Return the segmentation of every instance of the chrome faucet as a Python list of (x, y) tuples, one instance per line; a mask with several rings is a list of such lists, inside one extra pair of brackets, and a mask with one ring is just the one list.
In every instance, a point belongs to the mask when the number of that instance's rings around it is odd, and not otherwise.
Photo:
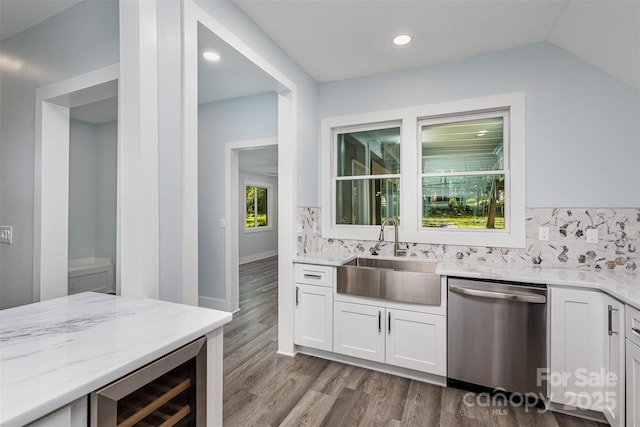
[(379, 248), (380, 243), (384, 240), (384, 228), (387, 223), (390, 222), (394, 225), (394, 256), (402, 256), (406, 255), (406, 249), (400, 249), (399, 245), (398, 236), (398, 222), (393, 218), (389, 217), (384, 220), (381, 225), (380, 236), (379, 234), (378, 244), (376, 245), (376, 249)]

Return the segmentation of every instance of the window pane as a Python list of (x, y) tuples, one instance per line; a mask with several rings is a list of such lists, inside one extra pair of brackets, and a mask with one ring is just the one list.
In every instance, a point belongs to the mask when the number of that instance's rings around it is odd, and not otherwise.
[(400, 174), (400, 127), (393, 128), (383, 129), (338, 134), (337, 176)]
[(422, 156), (422, 173), (438, 173), (500, 170), (504, 169), (503, 154), (503, 117), (489, 118), (421, 126)]
[(257, 227), (261, 227), (268, 226), (267, 209), (267, 189), (262, 187), (256, 187), (257, 207), (258, 214), (257, 217)]
[(470, 176), (448, 176), (423, 178), (422, 184), (423, 210), (422, 227), (430, 227), (463, 228), (484, 229), (489, 228), (504, 229), (504, 174), (498, 175)]
[(367, 225), (380, 225), (383, 219), (390, 217), (399, 219), (400, 205), (400, 181), (397, 177), (388, 179), (375, 179), (343, 180), (337, 181), (336, 193), (337, 197), (336, 210), (336, 224)]
[(246, 222), (245, 227), (250, 228), (255, 227), (255, 214), (254, 210), (255, 206), (255, 187), (251, 186), (246, 186), (245, 191), (246, 218)]

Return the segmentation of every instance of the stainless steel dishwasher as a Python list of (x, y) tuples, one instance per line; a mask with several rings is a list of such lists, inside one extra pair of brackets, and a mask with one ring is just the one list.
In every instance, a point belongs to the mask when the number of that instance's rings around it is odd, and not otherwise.
[(530, 393), (547, 397), (546, 382), (538, 382), (538, 369), (547, 369), (547, 289), (545, 285), (533, 285), (518, 283), (455, 278), (448, 278), (448, 360), (447, 375), (451, 383), (461, 382), (473, 386), (479, 386), (523, 394)]

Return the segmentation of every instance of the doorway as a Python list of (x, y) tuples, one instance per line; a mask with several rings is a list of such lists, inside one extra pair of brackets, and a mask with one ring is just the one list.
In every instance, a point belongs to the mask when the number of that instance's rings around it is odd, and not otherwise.
[[(33, 302), (64, 296), (69, 293), (69, 187), (71, 110), (77, 107), (97, 103), (104, 101), (113, 105), (113, 100), (118, 94), (119, 64), (109, 66), (57, 83), (36, 89), (36, 126), (35, 163), (34, 241), (33, 288)], [(119, 293), (118, 267), (115, 274), (116, 278), (115, 291)], [(119, 237), (116, 230), (116, 248)], [(116, 150), (121, 149), (116, 141)]]
[[(270, 206), (272, 214), (278, 212), (275, 195), (278, 191), (277, 175), (278, 171), (278, 106), (277, 83), (274, 79), (202, 24), (198, 24), (198, 265), (198, 305), (233, 312), (239, 309), (239, 270), (241, 242), (252, 247), (244, 256), (257, 257), (277, 254), (277, 229), (275, 220), (265, 211), (253, 216), (255, 226), (248, 228), (245, 212), (245, 181), (261, 184), (252, 186), (261, 194), (268, 192), (265, 207)], [(262, 207), (262, 196), (253, 201)], [(258, 252), (252, 250), (262, 247)]]

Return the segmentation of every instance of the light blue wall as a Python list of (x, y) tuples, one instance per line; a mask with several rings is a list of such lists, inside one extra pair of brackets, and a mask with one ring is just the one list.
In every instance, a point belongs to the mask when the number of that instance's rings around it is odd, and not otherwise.
[(220, 227), (220, 220), (225, 217), (224, 189), (225, 169), (225, 143), (230, 142), (273, 137), (277, 137), (277, 97), (274, 92), (260, 95), (246, 97), (200, 105), (198, 119), (198, 180), (199, 234), (198, 238), (199, 250), (199, 296), (220, 299), (225, 299), (225, 249), (224, 229)]
[(69, 259), (92, 257), (110, 257), (115, 267), (116, 243), (116, 207), (117, 121), (97, 125), (71, 120), (70, 126), (69, 149)]
[(0, 309), (32, 302), (33, 241), (35, 116), (35, 91), (37, 87), (57, 82), (119, 61), (118, 4), (117, 0), (87, 0), (1, 43), (2, 67), (0, 71), (0, 201), (0, 224), (13, 226), (14, 243), (10, 245), (0, 244)]
[(318, 91), (318, 113), (320, 118), (434, 103), (519, 91), (526, 91), (526, 121), (527, 207), (640, 207), (640, 175), (638, 166), (640, 157), (640, 92), (550, 43), (540, 43), (482, 55), (440, 65), (379, 75), (320, 84)]
[(97, 178), (96, 174), (97, 158), (97, 138), (95, 125), (71, 119), (70, 124), (69, 147), (69, 259), (92, 257), (96, 256), (97, 192)]
[(117, 120), (107, 123), (96, 125), (96, 138), (97, 142), (96, 151), (96, 250), (96, 257), (111, 257), (115, 272), (116, 264), (116, 255), (117, 183)]
[[(241, 264), (244, 258), (252, 260), (254, 256), (278, 250), (278, 179), (245, 171), (239, 170), (239, 181), (240, 197), (238, 197), (239, 221), (239, 254)], [(272, 205), (272, 214), (270, 218), (272, 229), (267, 231), (251, 232), (245, 232), (242, 225), (244, 224), (244, 197), (242, 197), (245, 180), (272, 185), (272, 190), (269, 195)]]

